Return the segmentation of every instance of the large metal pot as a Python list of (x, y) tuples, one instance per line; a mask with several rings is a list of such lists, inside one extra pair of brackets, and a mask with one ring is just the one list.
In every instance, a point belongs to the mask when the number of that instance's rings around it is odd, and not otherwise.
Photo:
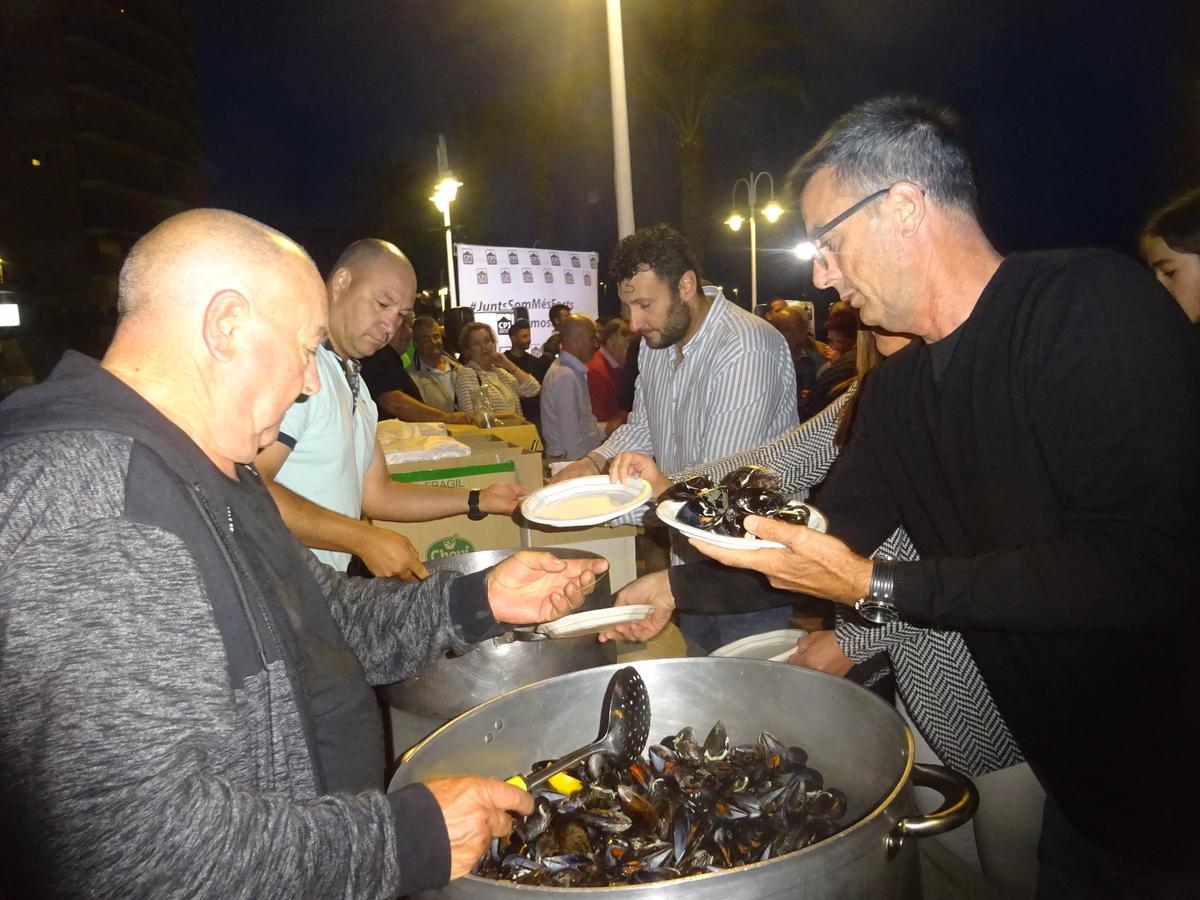
[[(524, 893), (564, 897), (584, 893), (589, 897), (677, 898), (920, 897), (920, 866), (914, 838), (941, 833), (970, 820), (979, 799), (969, 779), (941, 767), (913, 765), (913, 738), (895, 710), (875, 695), (843, 679), (799, 667), (735, 658), (689, 658), (644, 661), (634, 664), (648, 686), (652, 714), (651, 741), (690, 724), (703, 734), (718, 718), (725, 723), (731, 742), (752, 742), (763, 729), (809, 752), (810, 764), (823, 773), (827, 784), (843, 788), (849, 800), (848, 819), (855, 823), (833, 837), (794, 854), (727, 872), (699, 875), (664, 883), (610, 888), (567, 889), (521, 886), (468, 876), (429, 896), (510, 900)], [(504, 694), (446, 724), (407, 754), (391, 785), (392, 789), (433, 776), (470, 773), (501, 778), (526, 771), (533, 760), (555, 757), (595, 739), (604, 691), (616, 665), (561, 676)], [(947, 801), (930, 816), (919, 815), (913, 799), (913, 784), (935, 788)]]
[[(382, 688), (381, 693), (390, 706), (418, 716), (444, 722), (506, 691), (554, 676), (613, 663), (616, 659), (615, 643), (598, 643), (594, 635), (550, 640), (530, 629), (517, 629), (478, 644), (472, 651), (461, 656), (445, 655), (411, 678)], [(426, 566), (431, 569), (444, 569), (470, 574), (493, 566), (517, 552), (514, 548), (461, 554), (431, 561)], [(613, 603), (607, 572), (598, 581), (578, 611), (611, 607)], [(554, 547), (549, 551), (562, 558), (601, 558), (595, 553)]]

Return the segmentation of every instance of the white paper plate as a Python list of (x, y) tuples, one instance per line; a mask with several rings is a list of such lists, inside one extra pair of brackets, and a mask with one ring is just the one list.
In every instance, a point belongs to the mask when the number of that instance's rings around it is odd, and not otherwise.
[[(740, 537), (732, 537), (718, 534), (689, 525), (678, 520), (678, 513), (685, 501), (664, 501), (657, 506), (656, 513), (659, 519), (669, 526), (678, 530), (684, 534), (715, 545), (738, 550), (755, 550), (784, 547), (781, 543), (756, 538), (752, 536)], [(811, 512), (808, 527), (823, 533), (827, 527), (827, 520), (815, 507), (805, 504)]]
[(606, 474), (578, 478), (547, 486), (526, 497), (520, 508), (526, 519), (537, 523), (559, 527), (568, 527), (594, 525), (609, 521), (637, 508), (651, 498), (652, 490), (648, 482), (634, 478), (623, 484), (613, 484)]
[(746, 637), (722, 646), (708, 655), (715, 657), (734, 657), (758, 659), (784, 663), (795, 651), (797, 641), (807, 635), (807, 631), (800, 629), (782, 629)]
[(619, 606), (567, 615), (557, 620), (539, 625), (536, 630), (552, 638), (574, 637), (591, 633), (598, 633), (616, 625), (638, 622), (647, 617), (655, 609), (651, 604)]

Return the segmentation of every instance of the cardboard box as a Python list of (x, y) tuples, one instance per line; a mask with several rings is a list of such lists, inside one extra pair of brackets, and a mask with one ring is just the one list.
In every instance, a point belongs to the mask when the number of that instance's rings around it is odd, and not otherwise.
[(566, 528), (554, 528), (532, 523), (526, 523), (520, 530), (522, 548), (543, 549), (558, 547), (590, 551), (609, 560), (610, 584), (614, 594), (637, 577), (635, 536), (638, 530), (633, 526)]
[[(429, 522), (399, 523), (376, 521), (377, 526), (396, 531), (408, 537), (424, 561), (481, 550), (516, 548), (520, 546), (520, 530), (512, 518), (494, 515), (475, 522), (463, 514)], [(388, 467), (393, 479), (407, 483), (422, 484), (466, 490), (485, 488), (494, 483), (518, 483), (518, 465), (514, 458), (497, 458), (493, 453), (490, 459), (476, 459), (472, 457), (404, 464)]]
[(458, 440), (463, 440), (464, 436), (483, 435), (493, 436), (529, 452), (541, 452), (543, 447), (536, 428), (532, 423), (516, 425), (500, 426), (484, 429), (471, 425), (448, 425), (447, 429), (450, 436)]

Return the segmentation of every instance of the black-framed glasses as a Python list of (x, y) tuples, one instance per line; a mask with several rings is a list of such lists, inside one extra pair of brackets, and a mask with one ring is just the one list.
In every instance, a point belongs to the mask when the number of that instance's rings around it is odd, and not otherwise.
[(820, 262), (822, 266), (828, 266), (827, 260), (820, 250), (818, 243), (825, 234), (871, 203), (883, 197), (889, 193), (894, 185), (875, 192), (860, 200), (832, 219), (814, 229), (805, 240), (798, 243), (794, 249), (794, 254), (804, 261), (813, 260)]

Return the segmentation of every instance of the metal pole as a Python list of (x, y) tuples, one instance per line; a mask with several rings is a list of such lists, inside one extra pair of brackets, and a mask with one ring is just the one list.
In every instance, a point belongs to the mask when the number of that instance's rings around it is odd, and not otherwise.
[(618, 224), (618, 240), (635, 232), (626, 90), (621, 11), (620, 0), (606, 0), (609, 47), (610, 83), (613, 126), (614, 178)]
[(448, 286), (448, 306), (452, 307), (457, 305), (456, 277), (455, 272), (455, 262), (453, 252), (451, 223), (450, 216), (450, 203), (447, 202), (444, 212), (444, 223), (446, 246)]
[(750, 241), (751, 263), (751, 304), (750, 309), (752, 313), (757, 307), (757, 272), (755, 211), (752, 203), (750, 211)]

